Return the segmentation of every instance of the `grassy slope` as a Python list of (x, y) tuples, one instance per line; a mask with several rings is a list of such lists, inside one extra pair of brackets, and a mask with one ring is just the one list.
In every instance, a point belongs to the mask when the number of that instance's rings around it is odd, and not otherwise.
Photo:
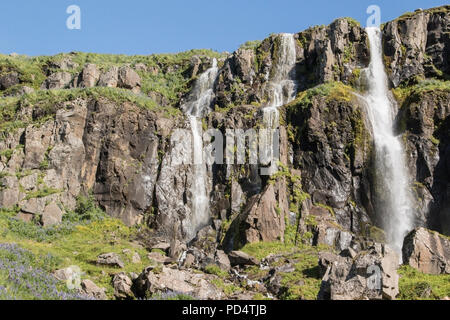
[[(111, 299), (113, 295), (113, 289), (110, 276), (121, 271), (138, 273), (142, 272), (143, 268), (152, 262), (146, 257), (147, 251), (132, 241), (138, 229), (128, 227), (118, 220), (105, 217), (95, 217), (91, 220), (76, 221), (72, 212), (60, 227), (43, 228), (32, 223), (21, 222), (14, 219), (15, 211), (0, 210), (0, 243), (15, 243), (28, 250), (35, 255), (35, 259), (38, 260), (50, 254), (53, 262), (50, 271), (74, 265), (78, 266), (86, 274), (82, 277), (90, 279), (99, 286), (107, 289), (107, 294)], [(121, 257), (125, 264), (123, 269), (95, 265), (98, 255), (109, 252), (115, 252)], [(141, 258), (141, 263), (132, 263), (131, 259), (134, 253), (138, 253)], [(0, 285), (8, 284), (3, 274), (0, 278)], [(27, 294), (19, 290), (19, 298), (23, 294), (24, 298), (30, 298)], [(130, 249), (126, 254), (123, 249)]]
[(424, 274), (409, 266), (403, 266), (399, 269), (400, 279), (399, 283), (400, 293), (397, 299), (410, 300), (428, 300), (441, 299), (450, 296), (450, 275), (432, 275)]

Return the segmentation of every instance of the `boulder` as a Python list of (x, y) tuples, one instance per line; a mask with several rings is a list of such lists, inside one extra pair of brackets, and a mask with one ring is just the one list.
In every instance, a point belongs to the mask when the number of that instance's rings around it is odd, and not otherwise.
[(323, 277), (318, 299), (343, 300), (375, 300), (386, 299), (390, 300), (395, 299), (399, 292), (398, 282), (399, 278), (397, 271), (399, 259), (398, 255), (391, 249), (385, 245), (381, 244), (376, 244), (366, 250), (360, 252), (353, 257), (350, 250), (345, 250), (339, 255), (331, 256), (333, 254), (321, 255), (319, 265), (323, 273), (324, 266), (327, 268)]
[(44, 208), (45, 203), (38, 198), (33, 198), (23, 201), (21, 204), (21, 211), (25, 213), (38, 215), (42, 213)]
[(58, 72), (51, 74), (44, 82), (41, 87), (41, 89), (62, 89), (67, 87), (71, 81), (72, 80), (72, 76), (70, 73), (66, 72)]
[(49, 66), (48, 64), (49, 69), (60, 69), (64, 71), (69, 71), (78, 68), (79, 65), (77, 63), (73, 62), (71, 58), (66, 56), (62, 60), (58, 61), (53, 61), (49, 62)]
[(30, 222), (32, 222), (34, 215), (29, 213), (19, 212), (16, 217), (18, 219), (21, 221), (29, 223)]
[(110, 87), (114, 88), (117, 87), (118, 81), (118, 71), (119, 71), (118, 67), (114, 66), (108, 70), (108, 71), (101, 74), (99, 79), (98, 86), (103, 87)]
[(402, 250), (403, 259), (403, 263), (408, 264), (414, 268), (424, 273), (431, 274), (450, 274), (450, 239), (436, 232), (423, 228), (419, 228), (412, 231), (405, 237)]
[(215, 260), (217, 265), (222, 269), (228, 271), (231, 269), (231, 265), (230, 260), (228, 256), (225, 252), (221, 250), (217, 250), (215, 254)]
[(66, 281), (74, 279), (74, 277), (78, 276), (79, 274), (79, 268), (77, 267), (66, 267), (68, 268), (60, 269), (56, 270), (53, 274), (55, 277), (56, 278), (61, 281)]
[(172, 292), (180, 294), (189, 295), (201, 300), (209, 299), (210, 300), (215, 300), (223, 298), (223, 293), (207, 280), (205, 275), (192, 272), (185, 270), (180, 270), (164, 267), (160, 270), (156, 270), (152, 267), (147, 267), (134, 282), (134, 288), (135, 292), (138, 297), (143, 297), (148, 293), (152, 295), (155, 294)]
[(144, 72), (148, 72), (148, 68), (147, 68), (146, 64), (142, 63), (137, 63), (134, 67), (135, 70), (138, 71)]
[(173, 262), (174, 261), (172, 258), (165, 256), (159, 252), (155, 251), (150, 253), (147, 256), (149, 260), (159, 263), (164, 264), (169, 264)]
[(133, 284), (131, 279), (123, 272), (119, 273), (114, 276), (112, 281), (114, 289), (114, 294), (117, 299), (132, 299), (134, 296), (131, 290), (131, 288)]
[(131, 68), (127, 66), (123, 67), (121, 67), (118, 72), (118, 87), (132, 90), (135, 92), (139, 92), (140, 90), (141, 83), (141, 79), (139, 75)]
[(151, 247), (152, 250), (155, 249), (161, 250), (167, 253), (169, 251), (170, 247), (170, 243), (168, 242), (159, 242), (157, 243)]
[(42, 214), (42, 223), (44, 227), (50, 226), (61, 223), (63, 215), (63, 211), (61, 210), (59, 206), (54, 203), (50, 203), (50, 204), (46, 206)]
[(16, 96), (20, 96), (25, 94), (29, 94), (34, 92), (34, 89), (30, 87), (26, 86), (23, 86), (19, 88), (15, 93)]
[(100, 300), (107, 300), (107, 297), (105, 293), (106, 289), (98, 287), (95, 283), (88, 279), (81, 281), (81, 292), (95, 299)]
[[(268, 184), (262, 192), (251, 197), (240, 214), (239, 214), (228, 231), (232, 233), (238, 232), (242, 233), (239, 237), (245, 241), (241, 244), (263, 241), (271, 242), (272, 241), (283, 241), (285, 228), (285, 217), (288, 213), (287, 203), (281, 200), (286, 199), (286, 187), (283, 179), (273, 184)], [(230, 233), (227, 237), (234, 237)], [(238, 224), (243, 227), (237, 227)]]
[(4, 75), (0, 76), (0, 90), (5, 90), (20, 83), (20, 81), (19, 74), (16, 72), (11, 72)]
[(96, 65), (94, 64), (88, 63), (90, 64), (86, 64), (82, 71), (81, 76), (81, 82), (79, 86), (81, 87), (88, 88), (96, 86), (98, 79), (99, 81), (100, 73)]
[(232, 252), (228, 254), (228, 256), (231, 266), (242, 265), (258, 265), (259, 261), (255, 258), (241, 251), (232, 251)]
[(183, 267), (187, 268), (191, 268), (194, 264), (196, 259), (195, 260), (195, 255), (191, 253), (187, 253), (185, 258), (182, 264)]
[(20, 193), (19, 186), (19, 182), (16, 176), (9, 176), (7, 175), (0, 179), (0, 205), (5, 208), (10, 208), (17, 204), (19, 200)]
[(110, 266), (115, 267), (123, 268), (125, 266), (118, 254), (114, 253), (105, 253), (107, 254), (102, 254), (98, 256), (97, 260), (97, 264)]
[(133, 255), (131, 261), (132, 259), (132, 263), (137, 264), (141, 263), (141, 258), (140, 256), (136, 251)]

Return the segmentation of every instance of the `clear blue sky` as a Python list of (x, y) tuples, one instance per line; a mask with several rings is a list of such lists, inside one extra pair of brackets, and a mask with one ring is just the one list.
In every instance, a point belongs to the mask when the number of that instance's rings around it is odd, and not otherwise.
[[(234, 51), (242, 43), (248, 40), (263, 39), (272, 33), (301, 31), (312, 25), (328, 24), (336, 18), (350, 16), (365, 24), (367, 18), (366, 9), (368, 5), (375, 4), (381, 7), (382, 21), (388, 21), (408, 11), (412, 11), (418, 8), (427, 8), (448, 4), (448, 1), (430, 0), (238, 0), (101, 0), (2, 0), (0, 4), (0, 53), (9, 53), (14, 52), (31, 55), (51, 55), (62, 52), (79, 51), (105, 53), (143, 54), (177, 52), (197, 48), (206, 48), (221, 51)], [(66, 8), (73, 3), (81, 8), (81, 30), (69, 30), (65, 27), (68, 16)]]

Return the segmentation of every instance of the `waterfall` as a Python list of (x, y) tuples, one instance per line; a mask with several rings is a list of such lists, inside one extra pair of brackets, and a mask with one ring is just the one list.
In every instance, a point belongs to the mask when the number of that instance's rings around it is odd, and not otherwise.
[(297, 87), (295, 79), (296, 52), (294, 34), (281, 33), (278, 37), (279, 44), (277, 52), (275, 52), (276, 57), (274, 65), (272, 69), (270, 80), (267, 84), (266, 88), (269, 99), (267, 106), (263, 110), (263, 121), (265, 129), (269, 129), (268, 133), (261, 136), (262, 140), (261, 144), (264, 148), (261, 161), (263, 165), (271, 165), (268, 172), (269, 175), (274, 173), (277, 169), (277, 164), (272, 161), (273, 157), (274, 145), (272, 129), (277, 129), (279, 126), (279, 107), (290, 102), (295, 98)]
[(378, 203), (377, 214), (382, 218), (382, 226), (386, 233), (387, 241), (397, 253), (401, 253), (404, 236), (413, 228), (414, 220), (408, 175), (403, 147), (400, 138), (394, 134), (394, 122), (397, 106), (388, 89), (388, 83), (382, 56), (382, 41), (380, 28), (370, 27), (366, 29), (369, 37), (371, 60), (367, 71), (368, 83), (368, 91), (365, 97), (368, 108), (368, 116), (373, 129), (375, 147), (376, 185), (383, 192), (382, 201)]
[(206, 188), (207, 174), (206, 162), (204, 160), (201, 118), (207, 111), (213, 101), (215, 96), (213, 88), (218, 73), (217, 60), (214, 58), (212, 67), (203, 73), (196, 81), (187, 102), (181, 107), (186, 113), (189, 121), (192, 133), (193, 159), (193, 179), (191, 187), (192, 202), (191, 215), (183, 223), (187, 238), (190, 240), (194, 238), (198, 230), (210, 223), (209, 199)]

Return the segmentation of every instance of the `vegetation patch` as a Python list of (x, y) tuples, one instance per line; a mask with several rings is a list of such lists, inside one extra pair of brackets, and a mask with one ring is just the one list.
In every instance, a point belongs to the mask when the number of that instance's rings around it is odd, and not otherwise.
[(221, 278), (225, 278), (228, 276), (228, 272), (222, 269), (219, 266), (212, 264), (205, 267), (205, 271), (206, 273), (216, 275), (220, 277)]
[(399, 295), (396, 299), (407, 300), (439, 300), (450, 295), (450, 275), (433, 275), (425, 274), (409, 266), (404, 265), (399, 268), (398, 272), (400, 276), (399, 285)]
[(343, 101), (347, 102), (351, 101), (353, 96), (352, 92), (355, 91), (351, 87), (346, 85), (341, 82), (331, 81), (333, 82), (328, 82), (309, 89), (301, 92), (298, 94), (296, 99), (287, 106), (295, 106), (300, 105), (306, 107), (312, 103), (312, 97), (325, 97), (326, 102), (334, 101)]
[(59, 282), (51, 273), (53, 268), (59, 264), (61, 260), (50, 254), (36, 255), (16, 244), (12, 243), (0, 243), (0, 300), (84, 300), (89, 298), (67, 288), (64, 284)]
[(286, 289), (280, 298), (287, 300), (316, 300), (321, 286), (321, 279), (317, 261), (318, 261), (318, 252), (314, 249), (309, 250), (302, 250), (294, 255), (295, 259), (299, 261), (294, 265), (295, 271), (288, 273), (282, 273), (282, 279), (281, 283)]
[[(1, 209), (0, 214), (0, 243), (14, 243), (27, 250), (37, 257), (52, 255), (54, 263), (50, 265), (49, 272), (74, 265), (80, 267), (85, 276), (95, 282), (98, 286), (106, 288), (108, 297), (112, 298), (114, 293), (110, 275), (118, 272), (116, 267), (96, 266), (96, 259), (101, 254), (112, 252), (119, 254), (125, 263), (125, 267), (120, 271), (140, 273), (150, 262), (147, 257), (146, 249), (133, 244), (138, 228), (131, 228), (124, 225), (121, 221), (107, 217), (94, 203), (91, 197), (79, 197), (77, 209), (63, 216), (63, 222), (59, 225), (44, 228), (34, 223), (28, 223), (15, 219), (18, 209), (7, 210)], [(141, 263), (132, 263), (132, 255), (124, 254), (124, 248), (137, 253), (141, 256)], [(4, 281), (0, 277), (0, 284), (4, 286)], [(29, 300), (34, 297), (24, 297)], [(38, 295), (35, 299), (41, 299)]]

